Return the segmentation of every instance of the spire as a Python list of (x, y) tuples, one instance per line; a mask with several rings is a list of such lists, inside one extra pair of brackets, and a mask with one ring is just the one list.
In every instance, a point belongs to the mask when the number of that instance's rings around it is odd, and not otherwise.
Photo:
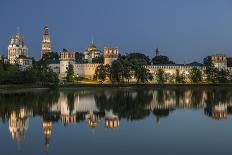
[(45, 26), (44, 29), (44, 35), (49, 35), (49, 31), (48, 26)]
[(12, 34), (10, 44), (13, 45), (14, 43), (14, 36)]
[(15, 43), (18, 47), (20, 44), (20, 39), (19, 26), (17, 29), (15, 41)]
[(23, 35), (22, 37), (22, 47), (26, 46), (25, 45), (25, 39)]
[(160, 52), (159, 48), (156, 48), (155, 52), (156, 56), (160, 56)]
[(91, 44), (93, 45), (94, 43), (94, 37), (92, 36)]

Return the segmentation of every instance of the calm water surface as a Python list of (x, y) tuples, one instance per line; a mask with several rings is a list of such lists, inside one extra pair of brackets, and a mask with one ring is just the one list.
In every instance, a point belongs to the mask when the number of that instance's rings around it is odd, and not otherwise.
[(58, 91), (30, 91), (14, 93), (0, 93), (0, 155), (42, 155), (46, 154), (53, 155), (84, 154), (107, 154), (111, 155), (146, 154), (172, 155), (189, 154), (207, 154), (214, 155), (232, 153), (232, 89), (226, 88), (189, 89), (185, 88), (171, 89), (160, 89), (104, 88), (81, 88), (77, 89), (66, 89)]

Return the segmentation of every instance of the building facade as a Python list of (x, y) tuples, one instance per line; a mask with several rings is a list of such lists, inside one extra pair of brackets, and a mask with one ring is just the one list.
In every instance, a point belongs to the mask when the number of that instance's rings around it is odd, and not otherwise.
[(49, 32), (49, 30), (47, 26), (46, 27), (45, 25), (44, 30), (42, 41), (41, 55), (41, 59), (44, 54), (52, 52), (51, 46), (51, 42)]
[[(66, 77), (67, 68), (69, 64), (72, 64), (74, 69), (74, 73), (77, 77), (81, 77), (91, 79), (95, 78), (94, 77), (96, 68), (102, 64), (97, 63), (93, 63), (81, 64), (75, 62), (75, 53), (70, 51), (64, 50), (60, 52), (60, 61), (55, 63), (50, 63), (49, 66), (53, 71), (54, 72), (58, 74), (61, 79)], [(111, 65), (113, 61), (118, 59), (118, 56), (119, 52), (118, 48), (105, 48), (104, 51), (104, 60), (105, 64)]]
[(226, 69), (227, 67), (227, 58), (225, 54), (216, 54), (211, 56), (211, 60), (215, 67), (221, 69)]
[(8, 62), (11, 64), (16, 64), (17, 59), (21, 56), (28, 57), (28, 49), (26, 45), (25, 46), (25, 41), (23, 36), (22, 39), (19, 32), (17, 32), (16, 35), (15, 40), (13, 36), (11, 38), (10, 45), (8, 47)]
[(104, 50), (104, 64), (107, 65), (105, 64), (111, 65), (113, 61), (117, 60), (119, 55), (119, 49), (117, 48), (109, 48), (105, 47)]
[(84, 57), (85, 61), (89, 62), (87, 63), (92, 63), (92, 60), (95, 58), (97, 58), (101, 56), (101, 51), (97, 49), (97, 48), (96, 44), (92, 41), (92, 42), (84, 52)]

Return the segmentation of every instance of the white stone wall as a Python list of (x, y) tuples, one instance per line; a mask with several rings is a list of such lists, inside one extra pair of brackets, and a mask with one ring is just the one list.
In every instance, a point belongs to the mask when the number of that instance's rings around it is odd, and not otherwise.
[[(60, 77), (63, 77), (61, 78), (66, 77), (66, 74), (68, 73), (66, 73), (68, 65), (70, 64), (68, 63), (74, 64), (74, 61), (60, 61)], [(75, 73), (75, 68), (74, 71)]]
[(75, 75), (78, 75), (78, 77), (82, 77), (90, 79), (94, 79), (93, 78), (95, 74), (95, 72), (96, 68), (101, 64), (74, 64), (74, 71)]
[(112, 65), (112, 62), (118, 59), (119, 58), (104, 58), (104, 64), (107, 65), (105, 64)]

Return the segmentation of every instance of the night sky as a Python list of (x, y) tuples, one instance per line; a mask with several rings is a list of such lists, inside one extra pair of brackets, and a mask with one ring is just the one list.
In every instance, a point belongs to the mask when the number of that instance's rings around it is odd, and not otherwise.
[(178, 63), (197, 61), (201, 61), (205, 56), (217, 53), (224, 53), (232, 57), (232, 0), (1, 0), (0, 5), (0, 53), (7, 56), (7, 47), (10, 41), (10, 36), (15, 34), (18, 26), (21, 32), (25, 37), (25, 41), (29, 49), (29, 56), (39, 58), (40, 54), (43, 26), (48, 25), (50, 31), (53, 51), (59, 51), (65, 48), (74, 51), (84, 51), (93, 38), (101, 51), (106, 46), (119, 47), (121, 53), (141, 52), (153, 57), (155, 48), (159, 47), (162, 55), (166, 55)]

